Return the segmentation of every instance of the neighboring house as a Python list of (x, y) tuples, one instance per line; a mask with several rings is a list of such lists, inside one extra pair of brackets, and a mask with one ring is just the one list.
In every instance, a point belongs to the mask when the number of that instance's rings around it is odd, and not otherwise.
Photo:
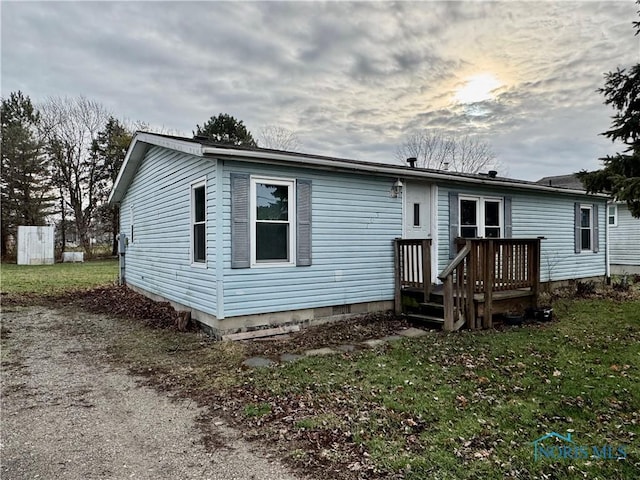
[(632, 216), (630, 210), (625, 202), (610, 202), (608, 206), (608, 217), (607, 222), (609, 230), (609, 255), (610, 273), (615, 275), (628, 274), (640, 274), (640, 218), (636, 218)]
[[(608, 259), (610, 274), (616, 275), (625, 274), (640, 274), (640, 219), (632, 216), (626, 203), (609, 200), (607, 208), (607, 228), (609, 251)], [(552, 185), (557, 187), (584, 190), (582, 183), (575, 174), (565, 175), (541, 178), (537, 183), (544, 185)]]
[[(394, 268), (395, 238), (428, 239), (426, 250), (415, 257), (424, 263), (426, 284), (439, 283), (438, 276), (458, 253), (457, 237), (481, 237), (519, 239), (541, 237), (540, 281), (598, 277), (605, 276), (605, 247), (606, 197), (487, 175), (471, 175), (270, 150), (216, 145), (199, 140), (138, 132), (134, 138), (109, 200), (120, 205), (121, 229), (126, 236), (123, 277), (127, 285), (156, 299), (168, 300), (219, 335), (299, 323), (314, 323), (335, 316), (393, 309), (396, 280), (406, 266)], [(522, 270), (530, 275), (534, 270), (531, 255), (514, 247), (528, 263)], [(501, 272), (521, 268), (501, 262)]]

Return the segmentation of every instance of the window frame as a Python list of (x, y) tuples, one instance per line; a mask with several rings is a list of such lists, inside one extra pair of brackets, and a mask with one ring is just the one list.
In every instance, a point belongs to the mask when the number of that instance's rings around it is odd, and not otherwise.
[[(250, 233), (250, 242), (251, 268), (288, 267), (296, 267), (296, 181), (294, 178), (258, 176), (250, 176), (250, 183), (249, 213)], [(257, 218), (257, 184), (266, 184), (282, 186), (286, 186), (288, 190), (288, 213), (286, 221), (268, 221), (276, 223), (284, 223), (288, 224), (288, 260), (278, 261), (274, 260), (264, 261), (257, 261), (257, 224), (259, 221)]]
[[(618, 225), (618, 205), (614, 204), (609, 204), (611, 205), (607, 205), (607, 225), (610, 227), (617, 227)], [(613, 223), (609, 222), (612, 217), (614, 219)], [(613, 214), (611, 214), (611, 209), (613, 209)]]
[[(459, 214), (458, 223), (458, 236), (461, 238), (505, 238), (504, 197), (482, 196), (477, 196), (460, 194), (458, 197), (458, 210)], [(462, 229), (469, 226), (463, 225), (462, 216), (462, 201), (472, 201), (476, 202), (476, 225), (477, 233), (483, 233), (483, 236), (471, 237), (462, 237)], [(486, 231), (487, 227), (486, 222), (486, 202), (493, 202), (499, 205), (498, 214), (499, 226), (489, 226), (489, 228), (499, 228), (499, 237), (486, 237)]]
[[(580, 227), (579, 225), (580, 234), (579, 241), (580, 239), (580, 252), (594, 252), (594, 216), (593, 205), (589, 204), (580, 204)], [(582, 216), (583, 210), (589, 210), (589, 227), (582, 227)], [(582, 240), (582, 233), (585, 229), (589, 231), (589, 248), (584, 248)]]
[[(192, 267), (201, 268), (207, 268), (207, 224), (208, 220), (207, 195), (207, 186), (206, 177), (204, 177), (195, 181), (190, 184), (190, 259)], [(204, 225), (204, 260), (200, 261), (195, 259), (195, 229), (196, 225)], [(204, 221), (196, 221), (196, 198), (195, 191), (200, 188), (204, 188)]]

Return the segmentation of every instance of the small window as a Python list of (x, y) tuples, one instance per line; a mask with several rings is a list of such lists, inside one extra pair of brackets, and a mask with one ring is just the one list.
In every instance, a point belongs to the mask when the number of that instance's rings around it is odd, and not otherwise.
[(581, 250), (592, 250), (592, 211), (591, 207), (583, 206), (580, 209), (580, 218)]
[(192, 185), (192, 263), (206, 263), (206, 204), (205, 183), (200, 183)]
[(460, 202), (461, 222), (460, 231), (460, 236), (464, 238), (474, 238), (478, 237), (478, 223), (477, 200), (461, 199)]
[(500, 201), (492, 201), (486, 200), (484, 203), (485, 216), (484, 220), (485, 228), (485, 238), (500, 238), (501, 234), (500, 207)]
[(613, 227), (617, 226), (617, 205), (609, 205), (608, 208), (608, 222), (609, 226), (613, 226)]
[(294, 229), (293, 198), (293, 181), (276, 179), (252, 179), (253, 193), (252, 211), (253, 219), (253, 259), (255, 264), (286, 263), (293, 263)]
[(415, 227), (419, 227), (420, 225), (420, 204), (418, 203), (414, 203), (413, 208), (413, 215), (414, 219), (413, 220), (413, 226)]

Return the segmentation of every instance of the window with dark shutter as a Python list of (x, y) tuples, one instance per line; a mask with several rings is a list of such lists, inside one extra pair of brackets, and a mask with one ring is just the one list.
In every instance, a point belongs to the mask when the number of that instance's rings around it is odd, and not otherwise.
[(232, 223), (231, 234), (232, 268), (242, 268), (284, 265), (310, 266), (312, 261), (312, 219), (311, 180), (297, 180), (267, 177), (262, 177), (231, 173), (231, 201)]

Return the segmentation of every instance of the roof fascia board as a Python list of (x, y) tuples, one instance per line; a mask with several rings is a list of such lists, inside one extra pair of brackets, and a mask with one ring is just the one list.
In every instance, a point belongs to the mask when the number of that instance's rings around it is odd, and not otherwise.
[(588, 194), (583, 190), (564, 189), (534, 184), (526, 184), (507, 182), (495, 179), (487, 180), (480, 178), (463, 177), (442, 173), (406, 169), (383, 164), (377, 165), (360, 165), (336, 159), (326, 159), (314, 157), (306, 157), (302, 159), (298, 156), (292, 156), (285, 154), (249, 150), (245, 151), (203, 146), (203, 154), (214, 156), (218, 158), (230, 158), (257, 163), (264, 163), (286, 165), (308, 166), (316, 169), (350, 171), (364, 171), (385, 176), (400, 177), (414, 179), (424, 179), (445, 181), (457, 183), (497, 186), (513, 189), (522, 189), (592, 197), (607, 198), (604, 194)]
[(135, 136), (140, 141), (148, 144), (162, 147), (197, 156), (203, 156), (203, 146), (199, 143), (184, 141), (172, 138), (164, 137), (148, 133), (140, 133)]
[(136, 133), (129, 147), (122, 165), (108, 199), (108, 204), (116, 204), (121, 201), (139, 165), (150, 146), (157, 146), (198, 156), (203, 156), (201, 144), (162, 137), (151, 134), (139, 132), (141, 133)]

